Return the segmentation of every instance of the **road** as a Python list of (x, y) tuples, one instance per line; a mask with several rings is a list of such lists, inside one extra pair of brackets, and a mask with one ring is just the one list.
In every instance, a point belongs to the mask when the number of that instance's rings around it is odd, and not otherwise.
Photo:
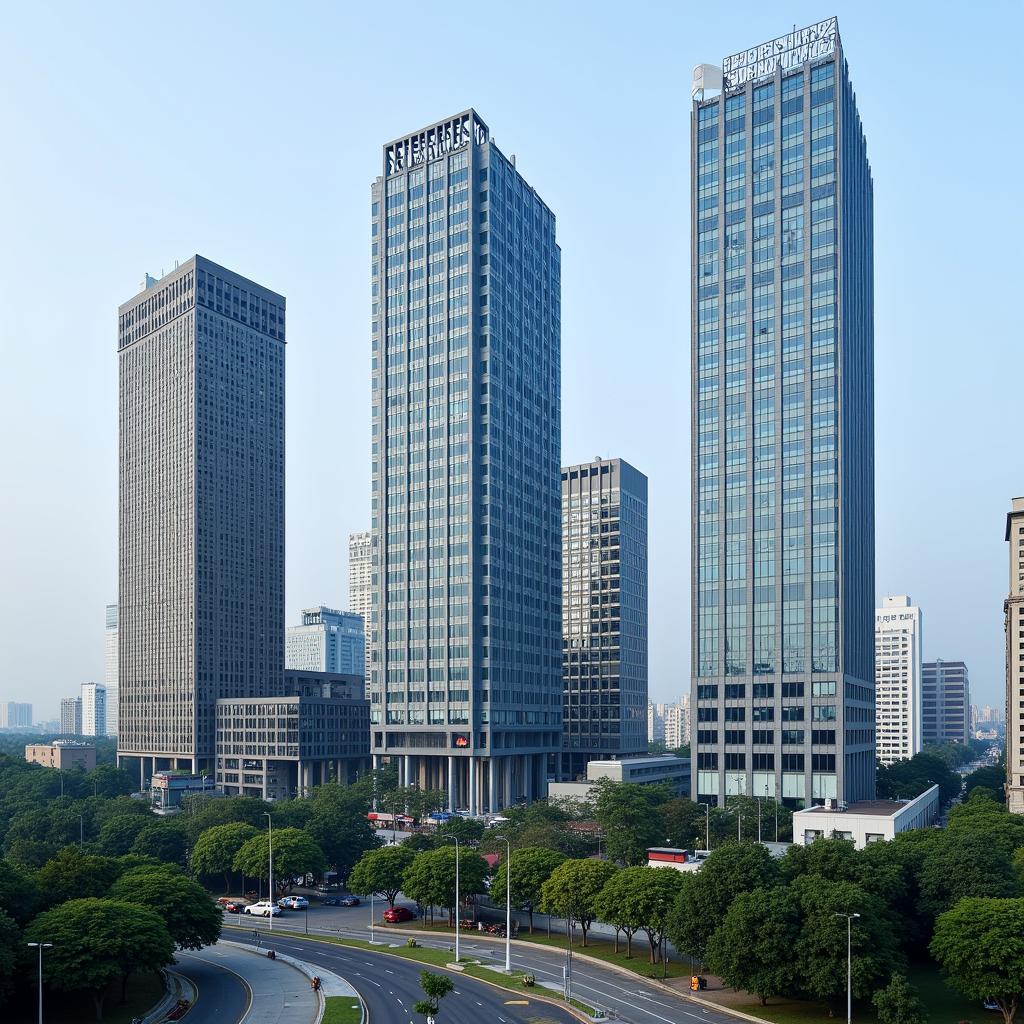
[(187, 1018), (190, 1024), (236, 1024), (249, 1006), (249, 992), (239, 977), (231, 972), (200, 957), (184, 951), (176, 953), (177, 963), (173, 970), (191, 980), (196, 987), (198, 994), (196, 1001)]
[[(350, 983), (359, 993), (369, 1008), (369, 1024), (422, 1024), (422, 1017), (413, 1014), (412, 1006), (424, 996), (419, 985), (419, 975), (425, 965), (368, 950), (279, 935), (271, 936), (269, 931), (260, 935), (261, 947), (274, 949), (336, 973)], [(478, 1024), (485, 1019), (491, 1024), (578, 1024), (577, 1018), (560, 1008), (534, 999), (528, 992), (502, 991), (467, 977), (456, 978), (455, 990), (443, 1000), (440, 1019), (464, 1024)], [(245, 941), (251, 941), (251, 928), (247, 933), (226, 929), (224, 937)]]
[[(736, 1017), (658, 988), (640, 977), (633, 978), (607, 967), (581, 960), (575, 957), (572, 970), (573, 996), (630, 1024), (693, 1024), (694, 1019), (710, 1024), (735, 1024)], [(518, 945), (512, 945), (512, 967), (533, 972), (538, 980), (562, 984), (565, 951), (547, 947)], [(380, 982), (380, 968), (370, 961), (387, 960), (386, 968), (397, 972), (404, 966), (400, 960), (375, 956), (370, 951), (340, 947), (341, 952), (332, 954), (350, 960), (337, 967), (326, 963), (363, 993), (368, 984), (351, 973), (352, 964), (365, 975), (372, 975), (371, 986)], [(307, 957), (314, 963), (323, 955), (320, 951), (340, 948), (293, 936), (272, 939), (263, 919), (242, 918), (244, 932), (225, 931), (225, 937), (239, 936), (240, 941), (246, 941), (245, 929), (251, 937), (254, 926), (260, 930), (262, 941), (282, 941), (282, 949), (294, 956)], [(461, 953), (503, 963), (504, 943), (482, 940), (471, 933), (462, 938)], [(324, 928), (329, 934), (366, 939), (369, 932), (352, 917), (353, 926)], [(275, 929), (303, 930), (304, 923), (297, 912), (275, 919)], [(437, 938), (416, 936), (421, 945), (449, 949), (452, 941), (451, 936)], [(401, 933), (377, 931), (376, 936), (397, 942), (404, 942)], [(311, 936), (318, 928), (320, 915), (313, 912), (308, 921)], [(412, 963), (412, 975), (417, 976), (422, 966)]]

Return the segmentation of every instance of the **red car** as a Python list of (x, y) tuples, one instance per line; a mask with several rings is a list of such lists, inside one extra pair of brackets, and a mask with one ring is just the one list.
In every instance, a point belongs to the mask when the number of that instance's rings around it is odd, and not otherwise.
[(223, 911), (230, 913), (242, 913), (246, 905), (244, 901), (232, 898), (223, 897), (217, 900), (217, 903)]
[(407, 908), (402, 906), (397, 906), (386, 910), (383, 914), (383, 921), (390, 923), (398, 923), (415, 919), (414, 913)]

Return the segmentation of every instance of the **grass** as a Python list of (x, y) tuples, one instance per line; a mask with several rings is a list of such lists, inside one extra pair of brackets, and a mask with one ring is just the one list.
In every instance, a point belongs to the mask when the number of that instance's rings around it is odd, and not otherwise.
[[(144, 1017), (166, 992), (163, 977), (153, 974), (137, 974), (130, 976), (126, 991), (127, 1001), (121, 1004), (120, 979), (109, 984), (104, 1004), (103, 1024), (129, 1024), (133, 1017)], [(91, 994), (86, 992), (59, 992), (46, 988), (44, 992), (44, 1019), (69, 1024), (95, 1024), (95, 1008)], [(30, 987), (16, 1003), (4, 1007), (3, 1024), (35, 1024), (37, 1017), (36, 986), (34, 979)]]
[(325, 1007), (322, 1019), (322, 1024), (360, 1024), (362, 1017), (362, 1009), (358, 999), (350, 996), (334, 996), (325, 998)]

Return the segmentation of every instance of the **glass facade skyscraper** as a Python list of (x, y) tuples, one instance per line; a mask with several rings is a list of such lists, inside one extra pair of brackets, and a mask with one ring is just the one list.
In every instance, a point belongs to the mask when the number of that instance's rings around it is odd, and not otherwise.
[[(722, 69), (702, 65), (696, 73), (692, 122), (692, 636), (693, 776), (698, 800), (720, 804), (733, 794), (776, 797), (791, 805), (873, 798), (875, 773), (873, 617), (874, 606), (872, 182), (864, 137), (835, 18), (725, 59)], [(720, 95), (706, 96), (708, 82), (721, 87)]]
[(562, 469), (563, 637), (564, 731), (561, 776), (570, 779), (586, 774), (586, 762), (647, 753), (648, 641), (647, 477), (622, 459), (601, 460)]
[(560, 257), (553, 213), (493, 142), (483, 121), (471, 109), (384, 146), (382, 176), (372, 185), (372, 467), (373, 601), (370, 624), (371, 747), (376, 765), (384, 757), (397, 762), (402, 783), (446, 790), (450, 807), (491, 811), (545, 793), (549, 757), (561, 749), (560, 410)]

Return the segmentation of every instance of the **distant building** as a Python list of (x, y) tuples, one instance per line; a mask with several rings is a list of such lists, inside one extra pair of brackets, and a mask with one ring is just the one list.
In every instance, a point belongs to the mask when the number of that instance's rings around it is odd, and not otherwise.
[(0, 703), (0, 728), (13, 729), (32, 728), (33, 707), (32, 703), (24, 703), (11, 701)]
[(690, 762), (688, 758), (681, 758), (666, 754), (609, 760), (590, 761), (586, 766), (586, 781), (549, 783), (549, 798), (588, 799), (595, 783), (600, 779), (637, 784), (668, 784), (678, 796), (690, 796)]
[(286, 630), (285, 663), (287, 669), (365, 676), (365, 636), (363, 619), (356, 613), (339, 611), (322, 606), (302, 609), (302, 624)]
[(81, 697), (69, 697), (61, 699), (61, 734), (66, 735), (72, 735), (77, 736), (82, 735), (83, 721), (83, 703)]
[(898, 760), (911, 758), (920, 751), (922, 743), (922, 617), (920, 609), (912, 606), (908, 596), (885, 597), (875, 616), (875, 701), (876, 745), (879, 761), (887, 766)]
[(922, 741), (924, 745), (948, 742), (966, 743), (970, 737), (969, 709), (970, 705), (970, 690), (967, 666), (961, 661), (937, 661), (924, 663), (922, 674)]
[(104, 640), (104, 684), (106, 688), (106, 735), (116, 737), (118, 730), (118, 715), (119, 711), (118, 688), (118, 604), (106, 605)]
[(1010, 812), (1024, 815), (1024, 497), (1015, 497), (1006, 518), (1005, 539), (1008, 545), (1008, 591), (1004, 606), (1005, 651), (1006, 763), (1007, 769), (1006, 792), (1007, 805)]
[(87, 736), (107, 736), (106, 724), (107, 718), (106, 687), (102, 684), (90, 682), (81, 684), (82, 729), (81, 734)]
[(691, 732), (690, 695), (686, 695), (677, 703), (664, 705), (663, 709), (665, 736), (664, 741), (667, 750), (674, 750), (689, 744)]
[(49, 744), (26, 745), (25, 750), (25, 761), (63, 770), (78, 768), (84, 771), (89, 771), (96, 767), (96, 749), (94, 745), (59, 741)]
[(160, 771), (152, 776), (150, 791), (152, 806), (155, 812), (162, 815), (176, 813), (181, 807), (181, 801), (185, 796), (196, 795), (217, 795), (213, 777), (206, 775), (196, 775), (186, 771)]
[(369, 636), (372, 610), (372, 568), (373, 556), (372, 534), (368, 531), (349, 534), (348, 563), (348, 571), (349, 611), (362, 617), (366, 632)]
[(660, 710), (664, 705), (653, 702), (649, 700), (647, 708), (647, 732), (648, 744), (663, 743), (665, 738), (665, 724), (664, 717)]
[(938, 786), (933, 786), (910, 801), (875, 800), (858, 802), (847, 806), (833, 804), (816, 806), (793, 812), (793, 837), (796, 845), (808, 845), (817, 838), (835, 837), (854, 841), (856, 849), (863, 849), (868, 843), (890, 840), (897, 834), (911, 829), (929, 827), (935, 820), (939, 812), (940, 798)]

